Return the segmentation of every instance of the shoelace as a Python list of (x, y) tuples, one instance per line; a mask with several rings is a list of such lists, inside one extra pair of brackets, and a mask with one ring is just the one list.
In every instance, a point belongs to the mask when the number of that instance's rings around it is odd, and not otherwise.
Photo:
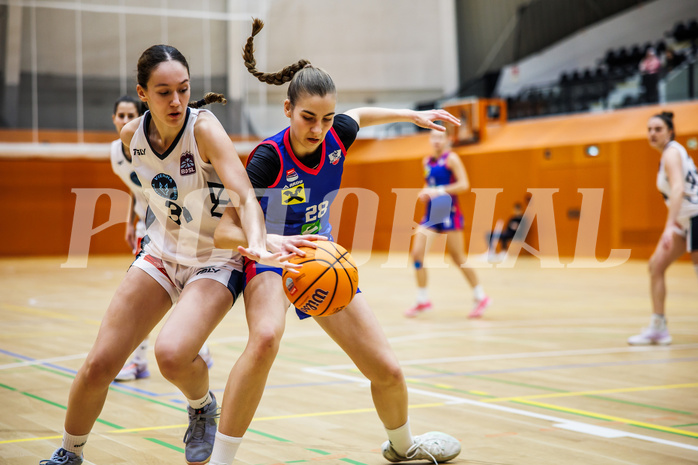
[(202, 440), (205, 432), (205, 424), (208, 420), (217, 418), (219, 414), (217, 407), (212, 413), (203, 413), (204, 409), (196, 410), (193, 416), (190, 415), (190, 423), (184, 435), (183, 441), (186, 445), (193, 439)]
[(62, 464), (67, 463), (70, 458), (67, 453), (64, 449), (60, 449), (54, 453), (50, 459), (42, 460), (39, 463), (39, 465), (45, 465)]
[(406, 452), (406, 458), (410, 459), (414, 459), (420, 451), (430, 458), (434, 463), (434, 464), (438, 465), (438, 461), (427, 447), (428, 444), (432, 444), (438, 447), (443, 450), (443, 445), (437, 440), (433, 440), (428, 443), (422, 442), (417, 442), (412, 445)]

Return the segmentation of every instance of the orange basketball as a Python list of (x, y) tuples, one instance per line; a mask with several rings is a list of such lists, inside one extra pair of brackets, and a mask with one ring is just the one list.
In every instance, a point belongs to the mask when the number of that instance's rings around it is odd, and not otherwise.
[(357, 291), (358, 285), (358, 269), (349, 252), (341, 246), (331, 241), (316, 241), (317, 248), (301, 247), (307, 256), (294, 258), (289, 261), (302, 265), (298, 273), (283, 271), (282, 278), (285, 292), (290, 301), (298, 310), (313, 316), (328, 316), (340, 311), (349, 304)]

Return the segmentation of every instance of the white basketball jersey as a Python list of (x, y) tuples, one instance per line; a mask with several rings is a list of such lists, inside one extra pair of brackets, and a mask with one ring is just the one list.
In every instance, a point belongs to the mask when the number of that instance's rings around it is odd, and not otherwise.
[(142, 238), (145, 234), (145, 217), (147, 204), (142, 190), (140, 181), (137, 176), (133, 168), (131, 161), (126, 158), (122, 149), (122, 142), (120, 139), (112, 142), (111, 147), (111, 161), (112, 169), (127, 186), (135, 199), (134, 210), (138, 218), (136, 225), (136, 234), (138, 238)]
[(142, 185), (148, 207), (146, 215), (147, 235), (143, 242), (145, 252), (160, 259), (188, 266), (197, 266), (222, 264), (239, 255), (236, 251), (215, 248), (213, 242), (214, 231), (229, 200), (222, 182), (211, 164), (203, 161), (200, 156), (194, 134), (194, 127), (199, 113), (206, 111), (188, 108), (184, 125), (170, 147), (162, 155), (155, 152), (149, 144), (147, 133), (151, 115), (149, 111), (145, 113), (130, 143), (133, 165)]
[[(681, 160), (684, 191), (681, 205), (677, 220), (682, 223), (689, 218), (698, 215), (698, 173), (695, 165), (692, 159), (687, 153), (686, 149), (676, 141), (672, 141), (664, 148), (674, 147), (679, 151)], [(664, 157), (662, 157), (657, 176), (657, 188), (663, 195), (667, 204), (669, 203), (669, 197), (671, 189), (664, 165)]]

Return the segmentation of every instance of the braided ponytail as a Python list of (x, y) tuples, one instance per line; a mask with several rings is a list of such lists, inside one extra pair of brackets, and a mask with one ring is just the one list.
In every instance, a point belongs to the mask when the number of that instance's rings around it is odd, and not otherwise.
[(290, 82), (287, 96), (293, 106), (302, 93), (323, 96), (336, 93), (335, 86), (329, 74), (319, 68), (314, 67), (308, 60), (302, 59), (290, 65), (275, 73), (265, 73), (256, 69), (256, 60), (254, 56), (253, 38), (264, 28), (264, 23), (261, 19), (253, 18), (252, 31), (246, 42), (242, 53), (245, 65), (250, 73), (260, 81), (272, 85), (282, 85), (286, 82)]
[(202, 99), (195, 101), (190, 102), (187, 106), (197, 109), (202, 107), (211, 103), (220, 103), (224, 105), (227, 103), (227, 100), (223, 94), (217, 93), (209, 92), (204, 95)]

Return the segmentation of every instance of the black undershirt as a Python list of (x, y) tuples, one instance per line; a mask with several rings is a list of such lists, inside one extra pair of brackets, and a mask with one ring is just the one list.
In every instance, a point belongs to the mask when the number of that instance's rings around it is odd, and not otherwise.
[[(281, 169), (281, 164), (279, 155), (271, 144), (265, 144), (256, 148), (248, 163), (246, 168), (248, 176), (258, 198), (262, 197), (266, 188), (272, 185), (276, 180)], [(358, 123), (350, 116), (343, 114), (339, 114), (334, 117), (333, 128), (346, 150), (353, 144), (359, 129)], [(314, 168), (320, 163), (322, 154), (322, 145), (316, 151), (299, 159), (299, 161), (309, 168)]]

